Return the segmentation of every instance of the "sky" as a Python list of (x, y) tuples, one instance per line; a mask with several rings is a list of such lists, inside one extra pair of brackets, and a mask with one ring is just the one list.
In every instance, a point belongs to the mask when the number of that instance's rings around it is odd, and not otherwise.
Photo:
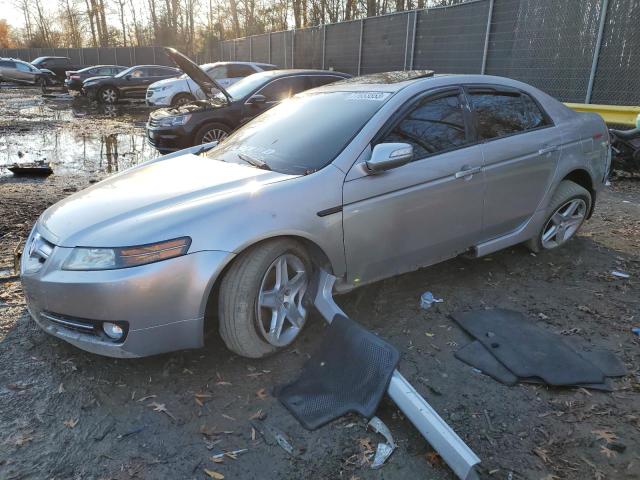
[[(0, 8), (0, 19), (5, 19), (9, 25), (15, 28), (20, 28), (24, 27), (24, 20), (21, 12), (14, 4), (13, 0), (7, 0), (6, 7)], [(56, 8), (57, 0), (41, 0), (41, 3), (45, 11), (52, 11)]]

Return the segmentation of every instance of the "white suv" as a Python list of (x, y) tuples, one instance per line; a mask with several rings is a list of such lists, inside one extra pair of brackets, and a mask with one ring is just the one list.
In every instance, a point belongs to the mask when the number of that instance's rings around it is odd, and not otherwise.
[[(177, 106), (185, 104), (197, 99), (202, 101), (206, 98), (199, 86), (189, 77), (185, 74), (177, 78), (161, 80), (150, 85), (147, 90), (146, 97), (147, 104), (151, 106)], [(240, 79), (258, 72), (278, 69), (276, 65), (251, 62), (217, 62), (210, 64), (205, 64), (200, 66), (210, 77), (223, 87), (228, 87)]]

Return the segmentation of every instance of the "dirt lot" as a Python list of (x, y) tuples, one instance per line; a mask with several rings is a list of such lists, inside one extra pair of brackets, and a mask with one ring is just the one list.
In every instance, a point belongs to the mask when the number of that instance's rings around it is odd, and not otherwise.
[[(148, 110), (136, 105), (106, 111), (67, 97), (42, 99), (34, 90), (0, 87), (0, 479), (205, 479), (205, 468), (230, 478), (450, 479), (453, 475), (388, 399), (378, 411), (400, 445), (385, 467), (375, 472), (367, 467), (367, 453), (379, 440), (357, 416), (344, 418), (314, 432), (305, 431), (269, 394), (270, 387), (291, 379), (317, 345), (324, 327), (316, 314), (294, 348), (262, 361), (249, 361), (228, 352), (212, 328), (205, 348), (139, 360), (116, 360), (87, 354), (42, 332), (27, 316), (19, 282), (13, 275), (13, 253), (43, 209), (105, 175), (156, 154), (145, 143), (142, 126)], [(640, 338), (631, 333), (631, 327), (640, 325), (640, 183), (621, 179), (600, 197), (596, 213), (577, 238), (561, 250), (535, 256), (520, 246), (477, 260), (456, 259), (434, 267), (364, 287), (338, 299), (345, 312), (391, 342), (402, 351), (401, 371), (482, 459), (483, 478), (640, 478)], [(447, 316), (454, 310), (495, 306), (522, 311), (551, 331), (567, 334), (615, 352), (625, 362), (630, 375), (616, 381), (614, 393), (524, 385), (507, 388), (456, 360), (452, 353), (469, 339)], [(26, 158), (52, 160), (56, 174), (45, 180), (16, 180), (1, 166)], [(272, 440), (251, 432), (253, 424), (274, 427), (285, 433), (296, 450), (290, 456)], [(427, 312), (419, 309), (419, 296), (427, 289), (445, 301)], [(216, 464), (211, 456), (238, 448), (248, 451)], [(627, 280), (610, 276), (612, 269), (629, 273)]]

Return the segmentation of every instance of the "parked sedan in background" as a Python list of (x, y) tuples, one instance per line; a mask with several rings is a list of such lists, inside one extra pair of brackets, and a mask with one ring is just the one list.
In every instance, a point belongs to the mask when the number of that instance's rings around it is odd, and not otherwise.
[(69, 70), (76, 70), (86, 67), (83, 65), (74, 64), (69, 57), (55, 56), (43, 56), (35, 59), (30, 63), (38, 69), (47, 69), (52, 71), (55, 75), (59, 83), (62, 83), (65, 78), (65, 72)]
[[(196, 100), (205, 100), (206, 96), (198, 84), (187, 75), (184, 74), (178, 78), (163, 80), (150, 85), (147, 91), (146, 101), (149, 106), (179, 106)], [(251, 62), (217, 62), (210, 64), (206, 64), (199, 66), (207, 75), (223, 87), (227, 87), (247, 76), (258, 72), (277, 69), (275, 65)]]
[(105, 76), (89, 78), (83, 82), (82, 91), (89, 97), (103, 103), (117, 103), (120, 99), (129, 98), (144, 98), (147, 89), (150, 84), (160, 80), (179, 76), (182, 72), (176, 68), (158, 65), (141, 65), (128, 68), (112, 77)]
[(10, 58), (0, 58), (0, 81), (3, 81), (29, 85), (38, 85), (44, 88), (48, 85), (54, 84), (57, 80), (54, 73), (49, 70), (37, 68), (27, 62), (21, 60)]
[(64, 83), (65, 86), (68, 90), (81, 91), (84, 81), (92, 77), (112, 77), (130, 67), (111, 65), (100, 65), (96, 66), (88, 67), (78, 70), (65, 71), (66, 77)]
[(150, 114), (147, 126), (147, 137), (150, 143), (161, 151), (170, 151), (195, 145), (223, 139), (242, 124), (297, 93), (350, 77), (350, 75), (332, 71), (310, 70), (272, 70), (253, 74), (235, 83), (226, 89), (185, 56), (172, 49), (167, 49), (167, 53), (182, 70), (206, 93), (208, 100), (183, 105), (179, 107), (158, 109)]
[(571, 239), (592, 212), (599, 192), (605, 185), (610, 162), (610, 148), (606, 125), (598, 114), (574, 112), (538, 89), (518, 81), (486, 75), (428, 75), (433, 72), (393, 72), (341, 81), (295, 96), (244, 125), (218, 145), (199, 146), (140, 164), (64, 199), (42, 213), (25, 244), (21, 267), (22, 282), (30, 315), (47, 332), (88, 351), (116, 357), (132, 357), (203, 346), (205, 321), (215, 322), (226, 345), (240, 355), (257, 358), (288, 347), (301, 333), (308, 315), (305, 294), (319, 267), (337, 276), (337, 293), (452, 258), (463, 252), (479, 257), (524, 242), (535, 252), (557, 249)]

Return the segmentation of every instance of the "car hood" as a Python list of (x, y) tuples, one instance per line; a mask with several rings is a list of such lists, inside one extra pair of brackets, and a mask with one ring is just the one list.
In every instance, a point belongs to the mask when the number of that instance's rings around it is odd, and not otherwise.
[(222, 162), (208, 157), (187, 154), (165, 159), (154, 160), (106, 179), (55, 204), (45, 211), (39, 221), (39, 225), (46, 237), (58, 246), (67, 247), (83, 246), (108, 247), (145, 244), (164, 239), (157, 236), (171, 237), (172, 228), (176, 228), (177, 236), (188, 235), (189, 231), (181, 225), (198, 212), (208, 212), (235, 197), (250, 196), (252, 192), (267, 185), (297, 177), (240, 164)]
[(163, 87), (176, 87), (180, 85), (181, 84), (187, 84), (187, 80), (185, 79), (177, 78), (173, 77), (175, 78), (170, 78), (164, 79), (153, 83), (148, 87), (150, 88)]
[(217, 91), (222, 92), (229, 102), (232, 102), (231, 97), (227, 91), (215, 80), (210, 77), (196, 64), (187, 57), (171, 47), (164, 47), (167, 54), (182, 71), (186, 74), (200, 87), (207, 98), (212, 99)]

